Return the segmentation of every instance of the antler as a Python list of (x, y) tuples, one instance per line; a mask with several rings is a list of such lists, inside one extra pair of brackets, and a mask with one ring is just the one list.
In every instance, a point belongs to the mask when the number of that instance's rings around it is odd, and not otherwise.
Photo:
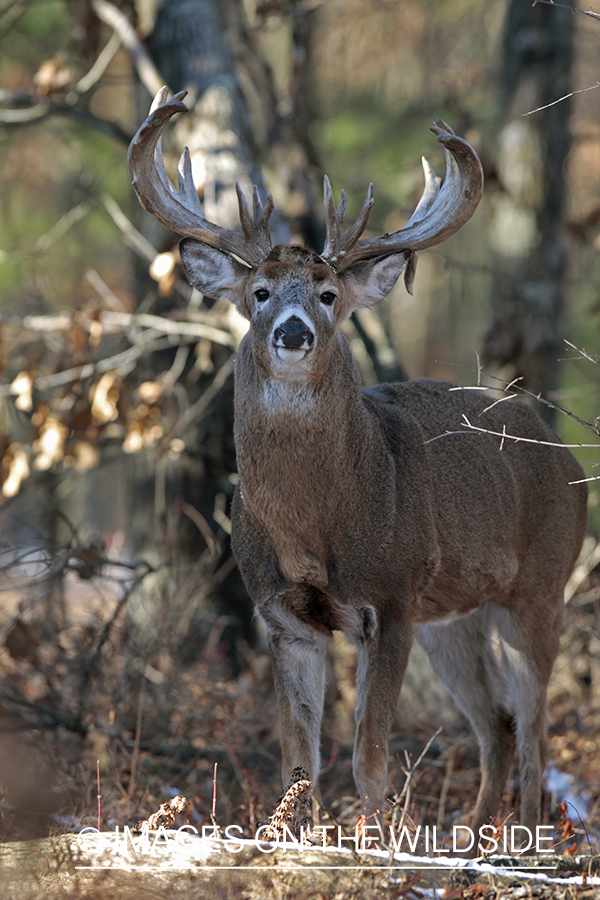
[(232, 253), (251, 266), (256, 266), (268, 255), (272, 247), (268, 221), (274, 208), (272, 196), (268, 197), (264, 207), (261, 202), (255, 185), (253, 192), (253, 210), (251, 214), (245, 197), (239, 185), (236, 185), (242, 234), (221, 227), (209, 221), (204, 214), (192, 176), (190, 155), (187, 147), (183, 150), (178, 167), (178, 193), (171, 183), (166, 173), (162, 156), (161, 134), (169, 119), (178, 112), (187, 112), (188, 108), (182, 101), (187, 92), (181, 91), (168, 100), (169, 90), (164, 86), (155, 96), (149, 115), (132, 140), (128, 151), (128, 166), (132, 184), (143, 207), (169, 228), (181, 235), (194, 238), (213, 247)]
[(446, 161), (446, 176), (443, 185), (428, 162), (423, 158), (425, 189), (417, 207), (406, 226), (398, 231), (369, 239), (358, 240), (366, 226), (373, 199), (372, 184), (369, 188), (359, 219), (345, 236), (342, 231), (344, 215), (346, 210), (346, 195), (344, 190), (339, 206), (335, 211), (329, 180), (325, 177), (324, 196), (326, 227), (326, 240), (322, 255), (338, 272), (359, 261), (404, 250), (409, 251), (405, 276), (407, 288), (411, 290), (416, 264), (416, 251), (438, 244), (458, 230), (473, 214), (481, 198), (483, 187), (483, 171), (477, 154), (465, 140), (455, 135), (451, 128), (440, 119), (436, 119), (431, 129), (443, 145)]

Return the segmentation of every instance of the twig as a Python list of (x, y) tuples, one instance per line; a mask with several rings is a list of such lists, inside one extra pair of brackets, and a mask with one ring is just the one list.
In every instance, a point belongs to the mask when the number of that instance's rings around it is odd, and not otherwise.
[(508, 394), (507, 396), (499, 398), (491, 404), (485, 408), (479, 413), (478, 417), (481, 417), (485, 413), (489, 411), (497, 405), (503, 402), (514, 399), (519, 395), (516, 394)]
[(171, 431), (162, 441), (162, 446), (167, 446), (173, 438), (180, 436), (193, 423), (199, 420), (217, 394), (224, 386), (233, 370), (234, 362), (233, 354), (220, 368), (211, 383), (201, 396), (179, 419)]
[(98, 814), (98, 822), (97, 829), (99, 833), (101, 830), (101, 800), (100, 777), (100, 763), (97, 759), (97, 792)]
[(19, 262), (45, 252), (62, 238), (69, 230), (73, 226), (91, 211), (92, 203), (87, 200), (79, 204), (61, 217), (52, 227), (49, 231), (39, 237), (31, 251), (0, 251), (0, 262)]
[(106, 622), (100, 634), (95, 648), (82, 672), (82, 676), (77, 721), (81, 722), (87, 698), (87, 693), (92, 679), (96, 671), (102, 651), (117, 618), (131, 596), (133, 592), (150, 572), (156, 572), (155, 568), (145, 561), (139, 564), (146, 569), (134, 579), (124, 591), (122, 596), (117, 603), (110, 618)]
[(115, 31), (106, 45), (100, 53), (89, 71), (75, 84), (75, 91), (80, 94), (87, 93), (98, 81), (102, 76), (122, 44), (122, 38), (120, 34)]
[[(140, 257), (151, 264), (158, 254), (153, 246), (130, 221), (112, 197), (106, 193), (101, 196), (102, 202), (114, 222), (124, 235), (125, 241)], [(174, 288), (189, 304), (192, 294), (192, 290), (183, 280), (177, 280)]]
[(111, 308), (115, 311), (121, 312), (126, 311), (124, 303), (120, 299), (110, 288), (95, 269), (91, 268), (85, 272), (84, 278), (88, 283), (98, 294), (107, 306)]
[(585, 348), (579, 348), (571, 342), (565, 339), (565, 343), (571, 348), (582, 355), (578, 358), (582, 358), (585, 359), (597, 365), (599, 362), (598, 358), (590, 356), (585, 350)]
[(221, 345), (233, 348), (237, 345), (232, 334), (216, 327), (198, 322), (181, 322), (146, 313), (138, 314), (132, 314), (119, 312), (105, 311), (101, 317), (101, 321), (106, 323), (126, 327), (137, 326), (151, 329), (166, 334), (201, 338), (205, 338)]
[(222, 547), (216, 539), (207, 521), (195, 507), (188, 503), (182, 504), (182, 513), (186, 515), (196, 526), (200, 532), (206, 543), (211, 556), (216, 559), (222, 554)]
[[(136, 327), (148, 329), (165, 334), (194, 338), (206, 338), (214, 343), (233, 348), (237, 346), (235, 338), (230, 332), (213, 324), (214, 320), (220, 323), (221, 319), (209, 314), (194, 313), (194, 321), (182, 319), (173, 319), (145, 313), (130, 313), (112, 309), (99, 311), (98, 319), (104, 332), (117, 333)], [(20, 316), (10, 313), (6, 314), (0, 313), (0, 321), (26, 330), (44, 332), (69, 330), (73, 324), (73, 314), (67, 313), (45, 316), (41, 315)], [(85, 277), (106, 303), (120, 304), (119, 299), (93, 270), (88, 270)], [(89, 331), (93, 319), (80, 312), (77, 316), (77, 324)], [(94, 365), (100, 365), (101, 361)]]
[(563, 96), (545, 105), (522, 114), (523, 117), (529, 116), (540, 111), (547, 109), (564, 101), (575, 95), (585, 93), (600, 87), (600, 82), (596, 82), (595, 84), (584, 89), (574, 90)]
[(42, 253), (47, 251), (63, 237), (68, 231), (91, 211), (92, 205), (90, 201), (86, 200), (79, 204), (61, 217), (48, 232), (38, 238), (34, 248), (36, 253)]
[[(87, 126), (108, 135), (126, 145), (130, 143), (132, 135), (127, 133), (117, 124), (100, 118), (88, 110), (76, 105), (72, 102), (55, 100), (46, 97), (39, 101), (32, 95), (18, 95), (18, 102), (22, 103), (29, 99), (31, 105), (16, 109), (0, 107), (0, 122), (9, 125), (22, 125), (39, 120), (50, 115), (65, 115), (79, 120)], [(12, 101), (8, 92), (2, 90), (0, 98), (3, 103)]]
[[(464, 413), (463, 418), (462, 427), (480, 433), (500, 437), (503, 441), (504, 439), (513, 440), (515, 443), (520, 442), (532, 443), (544, 446), (567, 448), (591, 448), (596, 449), (600, 447), (600, 443), (590, 444), (577, 443), (567, 444), (560, 442), (553, 442), (507, 434), (505, 431), (505, 425), (503, 432), (499, 432), (478, 427), (471, 424)], [(462, 432), (446, 432), (445, 435), (454, 434), (459, 434)], [(424, 443), (429, 443), (437, 438), (434, 438)], [(445, 436), (441, 434), (439, 437)]]
[[(394, 812), (392, 818), (392, 828), (395, 830), (401, 830), (407, 817), (411, 799), (412, 785), (415, 774), (418, 768), (433, 742), (443, 730), (441, 725), (429, 739), (425, 745), (416, 762), (412, 764), (410, 756), (405, 749), (406, 768), (401, 767), (406, 777), (401, 793), (394, 798)], [(398, 814), (399, 806), (404, 798), (404, 802), (401, 813), (402, 814)], [(393, 848), (390, 852), (390, 866), (393, 862)]]
[(130, 779), (128, 789), (128, 795), (131, 800), (135, 789), (135, 785), (137, 770), (137, 765), (139, 754), (142, 727), (143, 709), (146, 687), (146, 676), (142, 673), (142, 682), (140, 688), (134, 745), (131, 764)]
[(212, 817), (214, 821), (216, 814), (217, 785), (217, 770), (218, 764), (216, 761), (214, 764), (213, 779), (213, 788), (212, 811)]
[[(518, 393), (531, 398), (553, 410), (559, 412), (575, 421), (588, 431), (596, 435), (600, 435), (600, 428), (596, 425), (582, 419), (572, 412), (561, 407), (555, 403), (544, 398), (541, 394), (530, 391), (515, 382), (521, 379), (515, 379), (509, 383), (496, 376), (484, 373), (487, 378), (500, 383), (499, 387), (487, 386), (479, 387), (471, 386), (450, 388), (449, 391), (462, 390), (493, 390), (506, 391), (510, 388), (514, 388)], [(598, 365), (598, 360), (591, 357), (569, 342), (565, 340), (568, 345), (582, 354), (583, 357)], [(446, 364), (472, 372), (475, 371), (468, 367), (447, 363)]]
[(481, 378), (482, 370), (480, 360), (480, 356), (478, 351), (474, 349), (475, 354), (477, 363), (477, 386), (481, 386)]
[(213, 793), (211, 813), (210, 816), (215, 836), (221, 837), (222, 833), (216, 818), (217, 785), (217, 769), (218, 763), (214, 762), (213, 779)]
[(573, 15), (585, 15), (596, 19), (600, 19), (600, 14), (591, 11), (585, 11), (578, 8), (574, 8), (565, 4), (558, 3), (553, 0), (534, 0), (532, 6), (534, 7), (539, 4), (546, 5), (569, 11)]
[(42, 118), (48, 115), (51, 109), (51, 104), (46, 98), (38, 103), (21, 109), (10, 109), (0, 108), (0, 122), (11, 125), (25, 124)]
[[(128, 371), (133, 368), (140, 356), (149, 349), (154, 349), (160, 346), (161, 342), (151, 335), (148, 340), (144, 343), (108, 358), (101, 360), (96, 363), (90, 363), (50, 375), (37, 377), (33, 382), (34, 388), (39, 391), (44, 391), (53, 387), (83, 380), (92, 377), (95, 373), (113, 370)], [(10, 396), (13, 392), (11, 385), (0, 385), (0, 397)]]
[[(596, 542), (591, 538), (586, 538), (580, 557), (565, 587), (564, 596), (564, 601), (566, 605), (572, 598), (578, 589), (588, 576), (600, 562), (600, 541)], [(591, 541), (593, 545), (590, 550), (588, 541)]]
[(157, 252), (150, 242), (136, 229), (112, 197), (105, 192), (101, 197), (102, 202), (110, 216), (125, 236), (127, 243), (144, 259), (151, 263), (155, 259)]

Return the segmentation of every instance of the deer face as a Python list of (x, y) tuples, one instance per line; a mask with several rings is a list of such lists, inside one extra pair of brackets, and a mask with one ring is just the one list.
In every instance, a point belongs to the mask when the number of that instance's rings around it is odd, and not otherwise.
[(313, 380), (327, 357), (338, 323), (350, 311), (346, 310), (344, 284), (331, 267), (312, 251), (300, 247), (277, 245), (262, 262), (250, 270), (229, 255), (192, 240), (183, 240), (181, 244), (181, 254), (186, 274), (190, 282), (209, 295), (227, 297), (251, 323), (250, 335), (254, 358), (263, 377), (287, 381)]
[(385, 297), (406, 265), (406, 254), (402, 252), (358, 263), (339, 274), (313, 251), (301, 247), (277, 245), (262, 262), (250, 270), (228, 254), (194, 240), (186, 239), (180, 244), (181, 256), (189, 282), (210, 296), (226, 296), (251, 323), (251, 338), (254, 358), (264, 378), (288, 381), (318, 381), (329, 360), (334, 336), (339, 325), (356, 307), (374, 305)]
[(266, 377), (287, 381), (313, 380), (327, 357), (343, 307), (343, 292), (338, 275), (313, 252), (302, 248), (277, 246), (261, 264), (254, 269), (245, 287), (241, 310), (251, 320), (251, 335), (254, 357)]

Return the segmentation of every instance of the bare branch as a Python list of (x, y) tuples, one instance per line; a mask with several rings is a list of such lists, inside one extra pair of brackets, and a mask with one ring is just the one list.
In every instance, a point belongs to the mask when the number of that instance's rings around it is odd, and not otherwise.
[(600, 14), (594, 12), (590, 10), (589, 11), (585, 11), (578, 8), (574, 8), (565, 4), (558, 3), (553, 0), (534, 0), (532, 6), (535, 6), (539, 4), (551, 6), (569, 11), (573, 15), (583, 15), (591, 17), (595, 19), (600, 19)]
[(591, 572), (593, 571), (600, 561), (600, 541), (595, 541), (594, 538), (588, 537), (585, 540), (576, 565), (565, 587), (564, 598), (565, 605), (569, 602), (579, 588)]
[(569, 341), (565, 339), (565, 343), (571, 348), (582, 355), (579, 357), (585, 359), (595, 364), (599, 364), (599, 358), (591, 356), (586, 352), (584, 348), (581, 349)]
[(122, 45), (122, 38), (120, 34), (115, 31), (106, 45), (100, 53), (90, 70), (75, 84), (75, 91), (80, 94), (87, 93), (97, 83), (104, 73), (106, 69)]
[(4, 36), (26, 10), (28, 5), (33, 5), (34, 2), (39, 2), (39, 0), (9, 0), (0, 7), (0, 15), (3, 19), (0, 23), (0, 38), (1, 40)]
[[(75, 92), (63, 101), (54, 100), (46, 96), (40, 102), (34, 94), (17, 93), (4, 90), (0, 92), (0, 102), (7, 105), (0, 108), (0, 123), (8, 125), (20, 125), (39, 120), (50, 115), (65, 115), (79, 120), (85, 124), (123, 143), (129, 144), (130, 138), (119, 125), (100, 118), (87, 109), (77, 106), (73, 99), (79, 97)], [(10, 108), (14, 105), (19, 108)]]
[[(0, 122), (6, 124), (25, 124), (42, 118), (48, 115), (52, 106), (46, 98), (40, 102), (21, 109), (12, 109), (0, 108)], [(2, 102), (6, 102), (6, 96), (1, 97)], [(5, 96), (7, 92), (1, 92)]]
[[(486, 434), (499, 437), (504, 441), (504, 439), (513, 440), (515, 443), (520, 442), (532, 443), (547, 446), (563, 448), (588, 448), (597, 449), (600, 447), (600, 443), (590, 444), (578, 443), (566, 444), (562, 442), (552, 442), (520, 436), (507, 434), (505, 431), (499, 432), (475, 426), (470, 423), (465, 414), (463, 414), (464, 421), (461, 423), (462, 427), (478, 433)], [(462, 432), (446, 432), (446, 434), (460, 433)], [(441, 434), (439, 437), (445, 436)], [(426, 443), (432, 442), (428, 440)]]
[(158, 92), (165, 82), (154, 65), (138, 37), (133, 27), (121, 10), (106, 0), (92, 0), (92, 6), (98, 18), (114, 30), (119, 36), (122, 42), (131, 54), (138, 76), (152, 97)]
[(211, 325), (198, 322), (178, 322), (158, 316), (149, 314), (134, 314), (106, 311), (101, 316), (101, 321), (109, 325), (115, 325), (125, 328), (133, 325), (154, 330), (162, 333), (188, 337), (206, 338), (216, 343), (234, 348), (236, 347), (236, 341), (230, 333)]
[[(126, 242), (140, 257), (151, 264), (158, 254), (153, 246), (130, 221), (112, 197), (106, 193), (102, 195), (101, 200), (107, 211), (124, 236)], [(175, 285), (175, 290), (189, 303), (192, 293), (192, 289), (180, 279)]]
[(91, 268), (85, 272), (84, 278), (88, 283), (98, 294), (107, 306), (113, 309), (114, 311), (125, 312), (126, 308), (122, 300), (113, 292), (95, 269)]
[(515, 399), (518, 395), (516, 394), (507, 394), (509, 395), (499, 398), (479, 413), (479, 417), (490, 410), (498, 404), (508, 400)]
[(233, 371), (234, 361), (233, 354), (220, 368), (211, 383), (203, 393), (201, 397), (181, 416), (171, 431), (162, 441), (162, 446), (168, 446), (173, 439), (181, 435), (193, 423), (197, 422), (201, 417), (219, 391), (223, 388), (227, 380)]
[[(546, 399), (539, 394), (530, 391), (516, 383), (520, 378), (515, 379), (509, 383), (497, 376), (484, 373), (487, 378), (500, 383), (498, 386), (462, 386), (449, 389), (450, 391), (461, 390), (495, 390), (505, 392), (512, 388), (522, 395), (527, 396), (546, 406), (550, 409), (554, 410), (574, 420), (592, 434), (600, 436), (600, 427), (596, 424), (594, 424), (582, 419), (572, 412), (561, 407), (555, 403)], [(594, 359), (579, 349), (569, 342), (565, 341), (568, 345), (572, 347), (582, 354), (582, 358), (585, 358), (597, 364), (598, 360)], [(474, 373), (474, 370), (465, 366), (455, 366), (466, 370)], [(579, 446), (588, 446), (586, 445), (576, 445)]]
[(127, 242), (138, 254), (142, 258), (152, 263), (157, 254), (157, 252), (150, 242), (137, 230), (126, 216), (113, 198), (108, 194), (103, 194), (101, 198), (102, 202), (113, 220), (125, 236)]
[[(57, 386), (87, 379), (100, 372), (106, 372), (110, 370), (116, 370), (122, 374), (131, 370), (136, 364), (141, 355), (149, 350), (158, 348), (162, 343), (151, 335), (149, 340), (118, 354), (99, 361), (71, 368), (51, 375), (37, 377), (33, 382), (33, 387), (38, 391), (44, 391)], [(13, 392), (12, 385), (0, 385), (0, 397), (10, 396)]]
[(36, 253), (42, 253), (47, 251), (63, 237), (70, 229), (74, 225), (83, 219), (92, 210), (92, 203), (87, 200), (79, 204), (61, 217), (49, 231), (37, 239), (34, 249)]
[(17, 262), (45, 252), (60, 240), (70, 229), (74, 225), (86, 216), (92, 209), (92, 201), (86, 200), (79, 204), (61, 217), (52, 227), (49, 231), (39, 237), (31, 251), (0, 251), (0, 262)]
[(537, 112), (547, 109), (564, 101), (577, 94), (585, 93), (596, 89), (600, 87), (600, 82), (596, 82), (595, 84), (583, 89), (574, 90), (552, 102), (522, 114), (523, 117), (529, 116)]

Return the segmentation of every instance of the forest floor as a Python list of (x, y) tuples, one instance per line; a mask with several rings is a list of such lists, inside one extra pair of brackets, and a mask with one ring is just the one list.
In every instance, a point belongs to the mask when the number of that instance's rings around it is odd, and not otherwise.
[[(216, 619), (201, 659), (185, 663), (165, 642), (148, 656), (136, 642), (134, 628), (124, 612), (101, 647), (93, 672), (85, 665), (97, 644), (100, 623), (108, 621), (104, 595), (90, 620), (63, 609), (65, 620), (51, 646), (42, 618), (20, 616), (14, 606), (12, 623), (0, 652), (0, 843), (37, 839), (98, 825), (97, 768), (100, 774), (102, 831), (136, 825), (177, 794), (186, 796), (194, 805), (186, 820), (197, 829), (210, 825), (212, 808), (221, 828), (237, 825), (249, 839), (272, 813), (281, 795), (279, 729), (269, 658), (242, 644), (237, 651), (244, 664), (232, 675), (221, 620)], [(567, 606), (562, 646), (549, 691), (550, 764), (544, 803), (544, 823), (556, 826), (555, 854), (600, 855), (600, 576), (593, 572)], [(468, 822), (479, 784), (477, 744), (468, 726), (458, 715), (436, 735), (441, 716), (427, 708), (395, 729), (390, 746), (390, 797), (400, 795), (410, 769), (410, 791), (397, 801), (409, 826), (437, 825), (439, 847), (456, 824)], [(361, 813), (351, 771), (354, 655), (338, 641), (330, 660), (322, 743), (323, 767), (317, 792), (319, 822), (339, 825), (352, 834)], [(501, 823), (517, 821), (519, 784), (516, 772), (505, 792)], [(76, 578), (70, 586), (94, 596), (94, 585)], [(260, 896), (236, 887), (228, 889), (223, 896)], [(469, 897), (463, 887), (443, 896)], [(390, 822), (395, 810), (391, 800), (386, 814)], [(320, 888), (313, 896), (337, 896)], [(428, 743), (429, 747), (416, 768), (415, 763)], [(337, 891), (339, 898), (358, 894)], [(176, 826), (187, 821), (179, 815)]]

